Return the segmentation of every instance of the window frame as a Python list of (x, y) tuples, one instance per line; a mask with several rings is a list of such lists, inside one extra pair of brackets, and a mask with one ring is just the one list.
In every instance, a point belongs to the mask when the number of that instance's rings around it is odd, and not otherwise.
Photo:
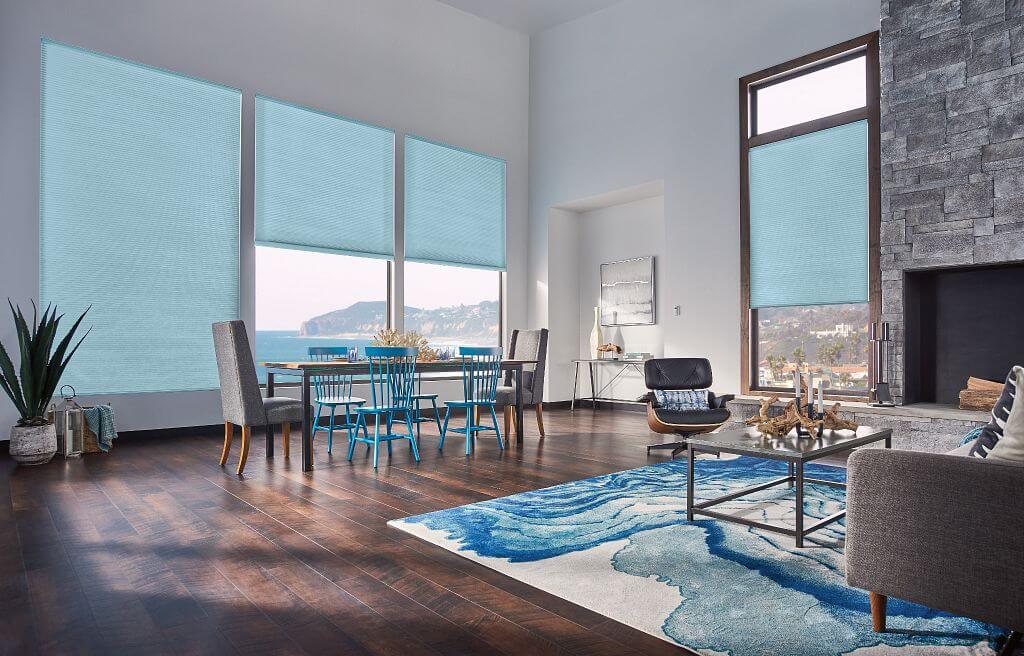
[[(881, 307), (880, 244), (881, 205), (879, 32), (875, 31), (743, 77), (739, 81), (740, 225), (741, 267), (741, 393), (746, 394), (764, 392), (786, 392), (785, 388), (758, 387), (758, 311), (750, 307), (750, 229), (749, 150), (754, 147), (862, 120), (868, 121), (869, 239), (869, 318), (872, 323), (879, 319)], [(861, 56), (865, 56), (865, 106), (762, 133), (756, 132), (757, 90), (805, 75)], [(827, 399), (862, 401), (868, 399), (869, 394), (826, 394)], [(874, 382), (877, 364), (869, 350), (868, 387)]]

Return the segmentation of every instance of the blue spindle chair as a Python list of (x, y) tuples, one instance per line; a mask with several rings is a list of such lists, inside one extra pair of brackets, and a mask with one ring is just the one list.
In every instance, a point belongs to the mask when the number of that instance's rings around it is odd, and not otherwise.
[[(438, 393), (422, 393), (422, 372), (417, 375), (416, 389), (412, 397), (413, 411), (413, 421), (416, 425), (416, 435), (419, 439), (420, 431), (420, 424), (424, 422), (434, 422), (437, 426), (440, 434), (441, 428), (441, 419), (437, 404)], [(427, 401), (430, 402), (433, 412), (433, 418), (423, 416), (423, 409), (420, 404)]]
[[(464, 434), (466, 438), (466, 454), (470, 455), (473, 441), (479, 431), (494, 431), (500, 450), (504, 449), (503, 439), (499, 429), (495, 409), (496, 393), (501, 370), (502, 352), (501, 347), (460, 347), (459, 352), (463, 359), (462, 369), (463, 375), (464, 401), (447, 402), (444, 424), (442, 428), (439, 449), (443, 449), (444, 440), (449, 430)], [(465, 428), (448, 427), (453, 407), (466, 409), (466, 424)], [(492, 426), (479, 424), (479, 416), (484, 409), (488, 410), (492, 420)]]
[[(352, 460), (356, 441), (361, 442), (373, 447), (374, 469), (378, 467), (379, 443), (386, 442), (389, 457), (392, 451), (391, 441), (408, 438), (414, 458), (418, 462), (420, 458), (413, 428), (413, 412), (412, 399), (416, 382), (415, 367), (419, 349), (412, 347), (366, 347), (365, 352), (368, 360), (371, 394), (370, 404), (356, 409), (357, 425), (349, 445), (348, 460)], [(408, 432), (404, 434), (393, 432), (393, 425), (397, 419), (405, 424)], [(367, 417), (372, 415), (374, 419), (374, 433), (371, 438), (367, 433)], [(385, 433), (381, 434), (381, 418), (385, 422)], [(363, 428), (363, 437), (359, 436), (359, 427)]]
[[(349, 375), (319, 375), (312, 378), (314, 390), (315, 416), (313, 423), (313, 437), (319, 431), (328, 432), (328, 454), (333, 450), (333, 433), (335, 429), (347, 429), (350, 441), (356, 425), (353, 409), (364, 405), (366, 400), (352, 395), (353, 378)], [(308, 347), (308, 356), (315, 361), (329, 361), (335, 358), (348, 356), (349, 346), (339, 347)], [(330, 426), (321, 426), (319, 422), (324, 408), (330, 411)], [(345, 423), (337, 424), (335, 414), (339, 406), (344, 406)]]

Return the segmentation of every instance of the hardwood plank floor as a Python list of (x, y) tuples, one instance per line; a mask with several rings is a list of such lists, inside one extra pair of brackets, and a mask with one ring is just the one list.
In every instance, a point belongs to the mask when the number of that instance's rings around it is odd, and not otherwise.
[(423, 424), (420, 464), (399, 444), (376, 472), (360, 447), (353, 463), (346, 462), (344, 438), (329, 456), (324, 436), (317, 437), (314, 473), (302, 474), (297, 430), (292, 434), (292, 459), (264, 457), (262, 433), (257, 433), (243, 478), (233, 474), (240, 446), (236, 438), (227, 468), (218, 467), (221, 436), (140, 437), (119, 442), (112, 453), (18, 469), (9, 458), (0, 459), (0, 654), (345, 654), (411, 656), (422, 654), (597, 655), (682, 654), (684, 650), (507, 577), (386, 526), (389, 520), (662, 461), (668, 452), (647, 456), (645, 446), (661, 437), (649, 432), (642, 413), (579, 410), (546, 412), (547, 437), (541, 441), (529, 417), (525, 445), (499, 452), (494, 439), (481, 438), (473, 455), (466, 458), (457, 435), (439, 453), (437, 433)]

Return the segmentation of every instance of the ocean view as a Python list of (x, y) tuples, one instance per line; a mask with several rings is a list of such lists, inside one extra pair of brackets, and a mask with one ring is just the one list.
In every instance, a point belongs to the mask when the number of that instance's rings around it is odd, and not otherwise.
[[(372, 337), (358, 338), (348, 338), (300, 336), (299, 331), (256, 331), (256, 340), (255, 344), (256, 362), (273, 360), (280, 361), (308, 360), (307, 349), (311, 346), (354, 346), (359, 347), (361, 355), (364, 348), (372, 341)], [(266, 375), (263, 367), (257, 366), (258, 375), (261, 382), (266, 382)]]

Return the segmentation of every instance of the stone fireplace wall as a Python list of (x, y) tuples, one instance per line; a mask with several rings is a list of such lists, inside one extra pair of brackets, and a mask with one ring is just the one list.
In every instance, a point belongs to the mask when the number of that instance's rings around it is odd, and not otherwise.
[(1024, 0), (882, 0), (881, 9), (880, 56), (881, 71), (881, 178), (882, 186), (881, 243), (882, 319), (891, 323), (893, 334), (889, 374), (895, 397), (902, 399), (903, 363), (903, 276), (905, 270), (1024, 260)]

